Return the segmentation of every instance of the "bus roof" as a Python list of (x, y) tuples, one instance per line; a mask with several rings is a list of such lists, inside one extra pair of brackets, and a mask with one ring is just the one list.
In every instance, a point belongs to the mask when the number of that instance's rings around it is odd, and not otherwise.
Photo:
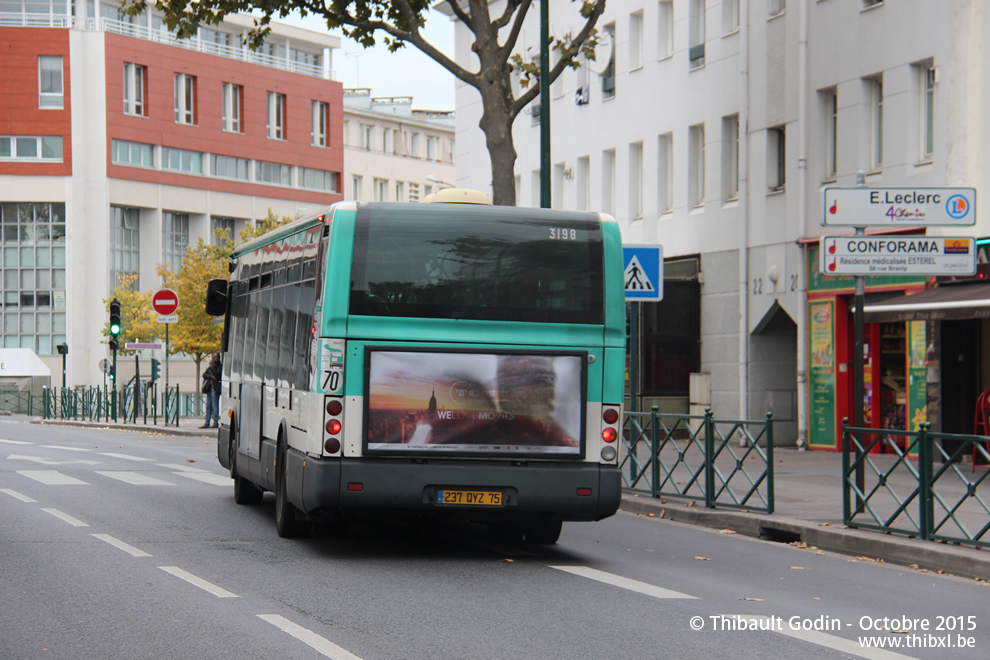
[(259, 248), (301, 231), (323, 224), (330, 213), (328, 208), (316, 213), (299, 219), (277, 228), (251, 240), (237, 247), (230, 255), (230, 259), (236, 259)]

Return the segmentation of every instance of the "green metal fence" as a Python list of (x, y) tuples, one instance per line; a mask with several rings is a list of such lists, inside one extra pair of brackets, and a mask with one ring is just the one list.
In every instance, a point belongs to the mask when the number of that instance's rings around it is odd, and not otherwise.
[(847, 526), (915, 536), (928, 540), (945, 541), (982, 546), (990, 537), (989, 470), (966, 466), (961, 460), (976, 455), (979, 462), (990, 462), (989, 437), (930, 432), (929, 423), (922, 424), (916, 432), (851, 427), (844, 418), (842, 435), (843, 495), (843, 520)]
[(157, 425), (160, 415), (165, 426), (179, 426), (180, 410), (180, 395), (178, 385), (167, 389), (161, 394), (160, 405), (157, 384), (144, 382), (136, 386), (132, 384), (117, 390), (96, 386), (88, 388), (44, 388), (41, 412), (43, 419), (123, 422)]
[(34, 415), (34, 410), (35, 400), (31, 391), (0, 391), (0, 411), (19, 414)]
[(703, 415), (681, 415), (660, 413), (655, 405), (649, 413), (626, 413), (623, 422), (623, 453), (620, 465), (624, 487), (629, 491), (646, 493), (653, 497), (684, 497), (703, 502), (706, 508), (727, 507), (774, 513), (773, 478), (773, 417), (768, 413), (765, 420), (715, 420), (710, 409)]

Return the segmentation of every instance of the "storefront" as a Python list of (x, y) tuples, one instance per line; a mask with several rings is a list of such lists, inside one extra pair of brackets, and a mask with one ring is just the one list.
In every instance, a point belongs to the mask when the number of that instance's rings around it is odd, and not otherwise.
[[(843, 417), (853, 419), (854, 364), (854, 328), (852, 306), (856, 279), (851, 276), (825, 276), (819, 271), (819, 245), (810, 243), (807, 247), (808, 297), (809, 449), (838, 451)], [(894, 319), (868, 318), (864, 328), (864, 387), (863, 414), (865, 426), (892, 429), (916, 428), (917, 424), (927, 419), (928, 390), (926, 369), (928, 334), (925, 321)], [(884, 299), (924, 291), (925, 277), (884, 276), (865, 278), (866, 310), (870, 310), (870, 304)]]

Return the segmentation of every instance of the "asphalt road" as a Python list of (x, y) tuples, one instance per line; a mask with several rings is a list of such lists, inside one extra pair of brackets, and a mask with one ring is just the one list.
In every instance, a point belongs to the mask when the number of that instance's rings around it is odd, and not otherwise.
[[(392, 519), (354, 525), (345, 536), (284, 540), (275, 534), (272, 495), (253, 508), (234, 504), (231, 482), (216, 460), (214, 441), (110, 430), (42, 426), (4, 419), (0, 424), (0, 659), (90, 658), (423, 658), (712, 658), (849, 657), (986, 658), (990, 653), (990, 588), (983, 583), (733, 535), (625, 513), (598, 523), (566, 524), (557, 546), (503, 545), (490, 540), (482, 526)], [(871, 636), (901, 647), (895, 651), (864, 647), (857, 639)]]

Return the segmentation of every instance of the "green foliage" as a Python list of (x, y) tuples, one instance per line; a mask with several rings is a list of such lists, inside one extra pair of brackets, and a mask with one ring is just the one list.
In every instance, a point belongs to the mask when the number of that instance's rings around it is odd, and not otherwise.
[(291, 222), (295, 219), (289, 216), (277, 216), (269, 207), (266, 217), (257, 220), (254, 225), (250, 225), (239, 232), (240, 243), (243, 243), (269, 232)]

